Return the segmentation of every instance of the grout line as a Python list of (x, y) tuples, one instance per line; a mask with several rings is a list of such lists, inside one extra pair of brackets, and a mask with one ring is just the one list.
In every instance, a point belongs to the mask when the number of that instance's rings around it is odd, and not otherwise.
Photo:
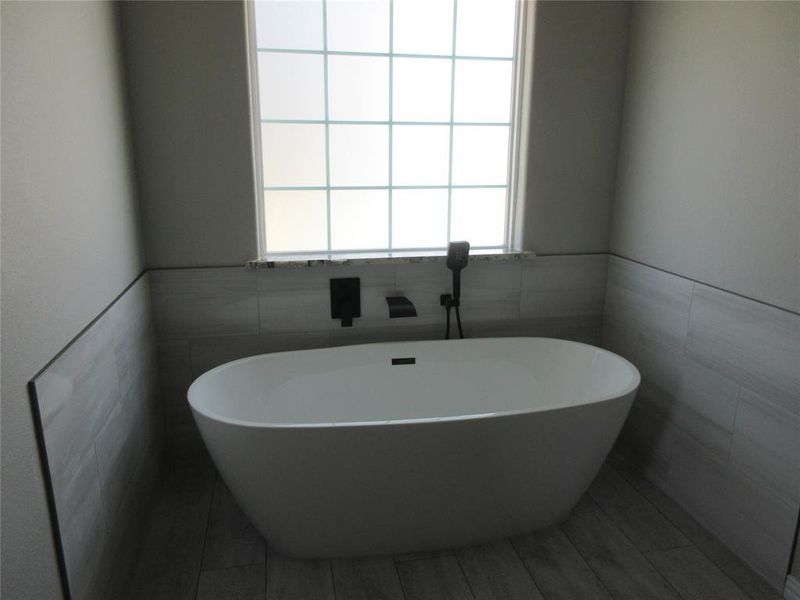
[[(650, 564), (661, 579), (676, 593), (676, 597), (680, 598), (683, 597), (674, 587), (670, 581), (655, 568), (649, 560), (628, 535), (610, 518), (608, 516), (599, 504), (590, 495), (588, 498), (595, 507), (607, 520), (612, 527), (618, 532), (631, 544), (632, 548)], [(580, 553), (579, 548), (578, 551)]]
[(677, 277), (726, 293), (769, 307), (786, 312), (800, 317), (800, 312), (780, 306), (739, 293), (699, 280), (659, 267), (650, 264), (645, 262), (612, 252), (607, 252), (611, 256), (644, 266)]
[(334, 600), (337, 598), (336, 589), (335, 578), (333, 566), (333, 561), (330, 559), (326, 559), (328, 566), (331, 584), (331, 589), (333, 596)]
[(598, 584), (606, 591), (610, 598), (614, 598), (614, 596), (584, 555), (580, 551), (573, 541), (566, 532), (561, 525), (557, 525), (558, 530), (560, 531), (567, 541), (570, 546), (574, 549), (576, 553), (581, 559), (588, 569), (593, 573)]
[[(662, 494), (677, 505), (679, 509), (685, 512), (690, 519), (696, 523), (698, 527), (739, 561), (757, 578), (755, 581), (761, 581), (763, 578), (726, 545), (714, 534), (708, 530), (692, 515), (682, 507), (670, 496), (653, 483), (638, 469), (630, 465), (626, 467), (637, 472), (640, 477)], [(732, 580), (737, 587), (740, 587), (740, 582), (731, 577), (721, 564), (694, 542), (687, 531), (680, 527), (680, 525), (670, 518), (668, 514), (657, 505), (645, 496), (645, 498), (653, 506), (677, 529), (713, 564)], [(628, 481), (623, 472), (619, 474)]]
[(220, 477), (219, 473), (215, 470), (213, 480), (211, 492), (209, 495), (209, 500), (206, 515), (206, 525), (203, 537), (203, 542), (200, 554), (196, 578), (195, 581), (195, 592), (194, 596), (196, 600), (199, 592), (200, 575), (203, 572), (202, 567), (204, 560), (207, 540), (210, 527), (211, 517), (211, 509), (218, 490), (217, 481)]
[(544, 593), (537, 583), (533, 574), (529, 568), (526, 562), (522, 557), (519, 552), (516, 546), (511, 538), (506, 538), (506, 539), (511, 547), (513, 552), (521, 564), (523, 568), (527, 574), (534, 588), (538, 591), (542, 598), (546, 600), (545, 594)]
[(407, 594), (403, 582), (402, 578), (400, 574), (398, 562), (395, 556), (393, 554), (392, 561), (394, 565), (398, 581), (400, 585), (400, 589), (404, 599), (407, 599)]
[(477, 596), (462, 564), (459, 558), (457, 552), (453, 552), (452, 556), (454, 557), (464, 580), (469, 590), (472, 597), (477, 600), (478, 596)]

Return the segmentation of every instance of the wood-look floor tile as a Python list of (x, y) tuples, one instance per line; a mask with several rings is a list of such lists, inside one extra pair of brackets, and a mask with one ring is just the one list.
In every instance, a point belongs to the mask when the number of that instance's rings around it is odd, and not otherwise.
[(330, 560), (300, 560), (283, 557), (268, 550), (267, 559), (267, 585), (266, 600), (335, 600)]
[(427, 559), (411, 560), (397, 563), (398, 571), (401, 579), (406, 600), (474, 600), (471, 591), (457, 560), (453, 555)]
[(197, 600), (265, 600), (265, 564), (258, 564), (207, 571), (203, 571), (200, 575), (197, 594)]
[(548, 600), (610, 600), (610, 596), (595, 574), (562, 531), (557, 527), (552, 527), (512, 540), (513, 545), (540, 590)]
[(377, 557), (373, 558), (337, 559), (332, 561), (334, 585), (337, 599), (342, 600), (403, 600), (402, 588), (394, 561), (389, 557)]
[(571, 516), (562, 526), (563, 530), (605, 586), (615, 598), (629, 600), (655, 599), (662, 600), (677, 600), (679, 596), (625, 535), (601, 510), (594, 502), (585, 497), (578, 505)]
[(503, 540), (497, 542), (458, 550), (456, 555), (476, 600), (543, 600), (543, 597), (508, 540)]
[(640, 551), (645, 552), (691, 545), (689, 540), (647, 500), (636, 491), (621, 475), (608, 466), (604, 466), (588, 491), (590, 495), (606, 514), (633, 542)]
[(666, 578), (685, 600), (748, 600), (746, 596), (738, 586), (731, 580), (698, 549), (694, 546), (650, 552), (646, 556), (662, 575)]
[(202, 569), (210, 570), (263, 563), (265, 562), (265, 543), (238, 505), (233, 496), (221, 478), (217, 478), (209, 518), (204, 547)]

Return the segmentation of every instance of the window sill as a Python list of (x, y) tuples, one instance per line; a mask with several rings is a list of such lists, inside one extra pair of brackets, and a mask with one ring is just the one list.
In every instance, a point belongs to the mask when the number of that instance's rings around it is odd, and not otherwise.
[[(268, 256), (247, 262), (247, 266), (258, 269), (267, 268), (305, 268), (329, 265), (365, 265), (427, 263), (444, 262), (446, 257), (446, 251), (429, 251), (424, 254), (416, 252), (363, 253), (309, 254)], [(535, 252), (525, 251), (473, 250), (470, 254), (470, 260), (474, 261), (491, 262), (526, 260), (535, 257)]]

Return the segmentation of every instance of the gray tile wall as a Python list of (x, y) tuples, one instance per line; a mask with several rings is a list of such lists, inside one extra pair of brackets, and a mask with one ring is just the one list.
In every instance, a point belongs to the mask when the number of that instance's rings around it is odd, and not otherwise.
[(630, 359), (640, 370), (644, 379), (617, 447), (651, 479), (778, 588), (782, 589), (800, 503), (800, 316), (632, 262), (612, 255), (609, 264), (602, 337), (602, 345)]
[[(167, 417), (167, 449), (174, 460), (195, 456), (203, 450), (186, 399), (186, 391), (193, 379), (214, 366), (244, 356), (270, 352), (394, 340), (438, 339), (444, 335), (445, 311), (439, 304), (439, 295), (450, 291), (450, 273), (442, 262), (387, 265), (333, 266), (264, 269), (230, 268), (162, 270), (150, 271), (162, 383), (161, 393)], [(607, 255), (547, 256), (508, 262), (473, 262), (463, 271), (462, 314), (466, 335), (475, 337), (533, 335), (568, 338), (599, 344), (607, 264)], [(355, 320), (353, 328), (343, 328), (329, 316), (329, 278), (361, 277), (362, 317)], [(405, 295), (416, 305), (417, 318), (389, 319), (385, 296)]]
[(149, 276), (144, 275), (34, 380), (71, 592), (76, 600), (120, 597), (128, 584), (137, 548), (140, 525), (147, 511), (158, 469), (162, 435), (158, 390), (155, 335), (151, 316)]

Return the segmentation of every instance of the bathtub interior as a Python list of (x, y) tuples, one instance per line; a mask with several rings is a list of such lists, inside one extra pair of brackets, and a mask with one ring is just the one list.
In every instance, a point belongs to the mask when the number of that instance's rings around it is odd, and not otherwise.
[[(386, 343), (280, 353), (250, 357), (217, 367), (198, 378), (189, 390), (189, 399), (194, 409), (216, 420), (255, 425), (298, 426), (359, 424), (467, 418), (517, 412), (563, 408), (621, 396), (637, 387), (639, 374), (629, 362), (607, 351), (581, 343), (541, 338), (506, 338), (492, 339)], [(414, 357), (415, 364), (392, 365), (392, 359)]]

